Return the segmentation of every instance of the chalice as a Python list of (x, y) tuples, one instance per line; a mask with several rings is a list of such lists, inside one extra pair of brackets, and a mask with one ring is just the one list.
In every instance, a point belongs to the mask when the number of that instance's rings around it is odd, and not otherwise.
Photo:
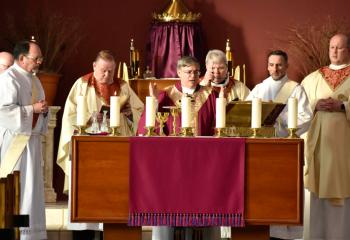
[(169, 112), (157, 112), (156, 119), (158, 123), (159, 121), (159, 136), (165, 136), (164, 132), (163, 131), (164, 125), (167, 120), (169, 116)]

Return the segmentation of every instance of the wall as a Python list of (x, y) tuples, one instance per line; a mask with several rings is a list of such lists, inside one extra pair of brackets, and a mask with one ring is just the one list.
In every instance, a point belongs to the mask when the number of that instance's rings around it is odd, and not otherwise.
[[(295, 24), (308, 24), (313, 25), (321, 23), (327, 15), (342, 18), (349, 20), (348, 10), (350, 6), (349, 0), (295, 0), (291, 1), (281, 0), (267, 0), (263, 1), (257, 0), (183, 0), (191, 10), (202, 13), (202, 25), (206, 44), (209, 49), (215, 48), (224, 49), (226, 38), (231, 38), (236, 63), (240, 64), (245, 63), (247, 67), (247, 85), (251, 88), (267, 76), (266, 65), (266, 56), (269, 50), (274, 47), (276, 37), (285, 34), (286, 27)], [(56, 105), (63, 105), (69, 90), (74, 81), (80, 76), (91, 71), (92, 62), (97, 52), (102, 49), (110, 49), (117, 53), (117, 57), (122, 61), (128, 61), (128, 49), (130, 38), (134, 38), (137, 46), (143, 54), (147, 38), (148, 30), (151, 20), (151, 13), (155, 11), (159, 12), (167, 5), (168, 1), (164, 0), (130, 1), (116, 1), (112, 0), (90, 1), (77, 0), (73, 1), (63, 0), (40, 1), (28, 0), (23, 0), (5, 4), (0, 11), (7, 12), (15, 12), (19, 18), (24, 8), (34, 12), (44, 6), (50, 8), (67, 16), (74, 16), (81, 19), (83, 23), (82, 30), (85, 34), (84, 40), (77, 50), (78, 54), (71, 58), (62, 71), (63, 76), (59, 85), (59, 94), (56, 99)], [(297, 80), (301, 78), (292, 67), (289, 75)], [(61, 180), (56, 180), (55, 185), (59, 192), (62, 186)], [(55, 179), (61, 179), (61, 173), (57, 170)], [(59, 128), (55, 135), (58, 139)], [(292, 66), (295, 60), (291, 60), (290, 65)]]

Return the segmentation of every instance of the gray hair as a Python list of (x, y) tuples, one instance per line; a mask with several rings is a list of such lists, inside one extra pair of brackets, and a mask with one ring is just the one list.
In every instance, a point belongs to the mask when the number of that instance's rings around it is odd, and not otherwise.
[(178, 60), (177, 65), (177, 70), (179, 70), (183, 67), (185, 67), (195, 65), (199, 68), (200, 68), (200, 65), (197, 59), (191, 56), (186, 56), (182, 57), (182, 58)]
[(223, 51), (216, 49), (209, 51), (206, 56), (206, 64), (207, 64), (210, 62), (208, 61), (221, 62), (225, 63), (226, 67), (228, 64), (227, 59), (225, 53)]

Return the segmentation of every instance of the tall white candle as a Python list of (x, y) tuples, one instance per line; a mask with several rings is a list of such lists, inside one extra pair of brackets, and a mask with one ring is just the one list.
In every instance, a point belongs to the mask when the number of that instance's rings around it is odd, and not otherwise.
[(156, 107), (155, 102), (156, 104), (155, 98), (150, 96), (147, 96), (146, 99), (146, 127), (154, 127), (155, 125), (155, 115)]
[(191, 98), (189, 97), (182, 97), (181, 104), (181, 126), (184, 127), (191, 127), (191, 122), (192, 118), (191, 113)]
[(119, 127), (120, 125), (120, 97), (118, 96), (111, 96), (110, 99), (110, 127)]
[(226, 120), (226, 98), (220, 97), (222, 98), (216, 98), (216, 128), (225, 128)]
[(251, 128), (261, 128), (261, 118), (262, 106), (262, 102), (260, 98), (253, 98), (252, 101), (251, 124)]
[(288, 101), (288, 128), (296, 128), (297, 126), (297, 122), (298, 104), (298, 100), (295, 98), (289, 98)]
[(85, 96), (80, 95), (78, 96), (77, 97), (77, 117), (76, 122), (77, 120), (77, 126), (84, 126), (86, 123), (86, 105)]

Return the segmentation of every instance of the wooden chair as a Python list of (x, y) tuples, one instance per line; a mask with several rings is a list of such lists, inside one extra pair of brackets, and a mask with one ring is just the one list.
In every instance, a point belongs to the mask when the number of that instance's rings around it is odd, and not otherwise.
[(29, 215), (20, 215), (19, 202), (20, 204), (20, 175), (18, 171), (16, 171), (12, 174), (10, 174), (5, 178), (0, 179), (0, 239), (16, 240), (20, 239), (19, 228), (17, 227), (25, 227), (29, 226)]

